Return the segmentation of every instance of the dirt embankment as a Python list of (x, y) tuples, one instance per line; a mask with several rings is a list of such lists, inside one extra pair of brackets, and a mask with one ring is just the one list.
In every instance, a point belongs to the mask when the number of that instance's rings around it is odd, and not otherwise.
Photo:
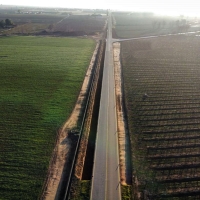
[(94, 64), (99, 44), (98, 42), (97, 45), (92, 57), (91, 61), (86, 74), (83, 84), (74, 109), (71, 115), (61, 129), (57, 137), (57, 142), (53, 153), (48, 172), (48, 174), (46, 182), (44, 186), (44, 191), (41, 197), (41, 199), (52, 200), (54, 200), (57, 192), (64, 168), (65, 163), (68, 158), (69, 151), (71, 146), (69, 137), (68, 136), (68, 130), (75, 128), (77, 126), (78, 120), (81, 114), (81, 109), (84, 101), (86, 97), (89, 81), (92, 73), (92, 69)]
[(103, 39), (100, 43), (94, 71), (94, 72), (90, 96), (87, 112), (86, 118), (84, 126), (84, 130), (82, 136), (79, 149), (78, 158), (76, 164), (75, 172), (75, 176), (79, 179), (91, 179), (89, 178), (92, 173), (93, 153), (95, 147), (96, 129), (98, 118), (99, 106), (101, 86), (102, 77), (103, 65), (105, 50), (105, 43)]
[(120, 58), (120, 43), (114, 43), (113, 46), (114, 61), (115, 77), (116, 98), (117, 115), (118, 123), (119, 144), (119, 156), (120, 164), (121, 184), (123, 185), (127, 185), (131, 184), (132, 176), (131, 170), (130, 149), (129, 134), (126, 121), (125, 119), (124, 110), (123, 98), (122, 79), (121, 65)]
[[(68, 154), (70, 149), (70, 140), (68, 137), (68, 130), (72, 129), (77, 126), (78, 119), (81, 113), (81, 107), (87, 91), (89, 81), (91, 76), (92, 68), (94, 63), (98, 48), (99, 44), (98, 43), (92, 58), (81, 89), (77, 102), (73, 111), (70, 117), (67, 121), (63, 126), (58, 135), (56, 146), (54, 150), (52, 158), (49, 169), (48, 176), (46, 183), (44, 187), (44, 192), (41, 199), (54, 200), (56, 195), (60, 180), (61, 180), (63, 170), (65, 163), (68, 158)], [(124, 186), (131, 183), (131, 166), (129, 156), (130, 156), (129, 151), (129, 139), (127, 126), (125, 122), (124, 114), (123, 101), (122, 96), (123, 98), (121, 75), (120, 52), (120, 43), (116, 43), (113, 47), (114, 53), (115, 73), (116, 87), (117, 106), (118, 128), (119, 136), (120, 158), (121, 182)], [(81, 178), (81, 175), (77, 177)]]

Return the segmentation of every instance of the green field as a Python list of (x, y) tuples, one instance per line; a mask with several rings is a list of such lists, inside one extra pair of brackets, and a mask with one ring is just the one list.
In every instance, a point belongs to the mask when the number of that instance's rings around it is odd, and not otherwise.
[(0, 86), (0, 176), (0, 199), (37, 199), (40, 194), (43, 183), (47, 170), (58, 128), (61, 127), (65, 120), (67, 119), (73, 108), (80, 90), (84, 76), (94, 49), (95, 44), (93, 40), (85, 39), (42, 37), (0, 37)]

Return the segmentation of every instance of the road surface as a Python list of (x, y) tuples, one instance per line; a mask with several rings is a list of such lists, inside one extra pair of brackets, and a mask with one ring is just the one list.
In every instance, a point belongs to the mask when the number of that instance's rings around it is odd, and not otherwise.
[(113, 37), (112, 41), (113, 43), (116, 42), (120, 42), (134, 40), (139, 40), (143, 39), (156, 38), (161, 37), (174, 36), (181, 35), (185, 35), (196, 34), (194, 33), (199, 34), (200, 32), (200, 31), (193, 31), (195, 32), (190, 32), (176, 33), (170, 34), (172, 33), (161, 35), (145, 36), (137, 37), (133, 38), (121, 39), (114, 39)]
[(109, 12), (108, 21), (108, 26), (105, 57), (102, 86), (100, 105), (98, 124), (97, 131), (96, 145), (94, 161), (93, 173), (91, 193), (90, 200), (121, 200), (121, 187), (120, 183), (119, 162), (118, 138), (117, 131), (116, 107), (115, 92), (114, 67), (113, 61), (112, 38), (112, 22), (111, 15)]

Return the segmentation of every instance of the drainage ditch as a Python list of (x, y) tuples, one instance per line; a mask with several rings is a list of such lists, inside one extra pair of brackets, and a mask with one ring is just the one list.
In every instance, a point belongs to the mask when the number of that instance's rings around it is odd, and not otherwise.
[(99, 72), (99, 77), (97, 85), (94, 103), (93, 107), (92, 118), (90, 126), (90, 130), (89, 134), (87, 147), (85, 160), (83, 170), (82, 176), (82, 180), (91, 180), (92, 176), (93, 166), (94, 155), (95, 147), (96, 136), (97, 130), (98, 120), (100, 101), (101, 93), (102, 81), (104, 62), (105, 49), (105, 45), (104, 43), (102, 55)]

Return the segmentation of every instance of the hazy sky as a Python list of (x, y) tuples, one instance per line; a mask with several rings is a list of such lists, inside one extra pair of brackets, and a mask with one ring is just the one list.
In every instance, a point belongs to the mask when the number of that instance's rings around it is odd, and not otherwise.
[(200, 1), (198, 0), (100, 0), (102, 1), (89, 0), (45, 0), (0, 0), (0, 4), (9, 5), (23, 5), (47, 7), (57, 7), (80, 8), (92, 8), (99, 9), (97, 8), (121, 10), (138, 11), (152, 11), (161, 14), (175, 14), (196, 15), (200, 15)]

